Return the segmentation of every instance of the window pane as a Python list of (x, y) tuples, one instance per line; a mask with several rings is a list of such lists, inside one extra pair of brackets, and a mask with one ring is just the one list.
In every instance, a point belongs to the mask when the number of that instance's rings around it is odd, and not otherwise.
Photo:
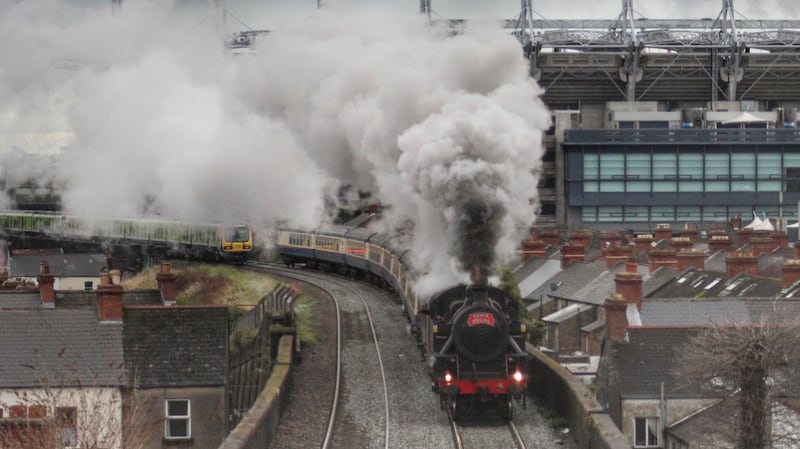
[(600, 164), (599, 166), (601, 179), (621, 179), (624, 174), (624, 154), (602, 154), (600, 157)]
[(753, 180), (755, 177), (755, 154), (739, 153), (735, 153), (731, 155), (731, 172), (732, 178), (731, 187), (731, 191), (746, 191), (751, 192), (755, 191), (755, 183)]
[(658, 420), (655, 418), (648, 418), (647, 421), (647, 444), (651, 446), (656, 446), (658, 443)]
[(700, 221), (700, 207), (692, 206), (681, 206), (677, 208), (676, 214), (677, 221)]
[(168, 423), (168, 436), (173, 438), (178, 437), (188, 437), (188, 420), (184, 419), (170, 419)]
[(597, 222), (597, 207), (582, 207), (582, 222)]
[(701, 192), (703, 188), (703, 184), (699, 181), (702, 177), (703, 163), (701, 154), (679, 154), (679, 175), (680, 179), (679, 186), (679, 192)]
[(652, 220), (657, 222), (664, 221), (675, 221), (675, 208), (672, 206), (653, 206), (651, 210)]
[(677, 154), (653, 154), (653, 192), (673, 192), (677, 191), (677, 162)]
[(622, 220), (622, 207), (598, 207), (598, 221), (603, 222), (618, 222)]
[(585, 154), (583, 161), (584, 166), (583, 173), (584, 179), (598, 179), (598, 166), (599, 168), (598, 155), (596, 154)]
[(639, 222), (648, 220), (648, 207), (624, 207), (624, 220), (631, 222)]
[(624, 183), (620, 181), (602, 181), (600, 184), (600, 192), (624, 192)]
[(702, 221), (726, 221), (727, 219), (726, 206), (704, 206), (702, 210)]
[(596, 181), (585, 181), (583, 184), (583, 191), (586, 192), (598, 192), (599, 186), (598, 182)]
[(650, 192), (650, 184), (648, 180), (650, 179), (650, 166), (651, 168), (650, 154), (643, 154), (628, 154), (626, 164), (626, 177), (628, 181), (626, 184), (626, 191), (633, 192)]
[(712, 192), (723, 192), (729, 190), (729, 184), (727, 180), (730, 176), (729, 169), (729, 154), (707, 154), (705, 161), (705, 176), (707, 180), (705, 184), (705, 191)]
[(167, 402), (168, 416), (189, 416), (188, 410), (189, 404), (187, 400), (171, 400)]
[(634, 444), (637, 446), (644, 446), (647, 444), (646, 435), (646, 418), (635, 418), (635, 431)]

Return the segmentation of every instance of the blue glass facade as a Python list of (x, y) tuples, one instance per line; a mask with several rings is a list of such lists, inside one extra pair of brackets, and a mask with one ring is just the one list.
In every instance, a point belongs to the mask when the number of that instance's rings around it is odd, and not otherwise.
[(565, 138), (565, 153), (567, 165), (567, 202), (572, 214), (579, 215), (584, 224), (632, 222), (669, 223), (728, 221), (731, 215), (738, 214), (748, 220), (753, 209), (775, 219), (786, 208), (782, 215), (795, 217), (800, 196), (800, 132), (793, 129), (617, 129), (613, 130), (567, 130)]

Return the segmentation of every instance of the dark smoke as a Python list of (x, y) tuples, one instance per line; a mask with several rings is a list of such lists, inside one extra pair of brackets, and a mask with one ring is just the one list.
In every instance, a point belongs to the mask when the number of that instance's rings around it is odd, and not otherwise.
[(463, 270), (470, 273), (471, 281), (476, 284), (486, 284), (488, 276), (493, 266), (497, 256), (495, 248), (499, 239), (500, 221), (506, 212), (502, 204), (476, 196), (467, 198), (456, 206), (458, 213), (457, 232), (453, 246), (454, 254)]

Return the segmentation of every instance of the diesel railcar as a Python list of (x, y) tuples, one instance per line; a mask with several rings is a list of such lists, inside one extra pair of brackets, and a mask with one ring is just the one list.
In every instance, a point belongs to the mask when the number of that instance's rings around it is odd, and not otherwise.
[(497, 411), (510, 418), (512, 400), (525, 400), (528, 378), (527, 354), (523, 351), (526, 329), (520, 318), (518, 304), (500, 289), (484, 285), (459, 285), (427, 298), (421, 297), (412, 289), (416, 275), (410, 268), (404, 235), (392, 236), (357, 227), (326, 225), (311, 231), (292, 229), (277, 230), (276, 249), (288, 266), (303, 264), (312, 268), (331, 268), (343, 271), (364, 273), (368, 277), (392, 288), (399, 296), (412, 331), (419, 341), (426, 355), (433, 388), (439, 395), (443, 406), (461, 417), (468, 412)]
[(119, 242), (166, 247), (172, 254), (211, 260), (231, 260), (240, 262), (246, 260), (253, 249), (253, 233), (251, 227), (245, 224), (228, 225), (187, 223), (169, 220), (145, 218), (126, 219), (116, 218), (89, 218), (63, 214), (17, 211), (0, 211), (0, 228), (7, 237), (24, 237), (50, 235), (63, 240)]

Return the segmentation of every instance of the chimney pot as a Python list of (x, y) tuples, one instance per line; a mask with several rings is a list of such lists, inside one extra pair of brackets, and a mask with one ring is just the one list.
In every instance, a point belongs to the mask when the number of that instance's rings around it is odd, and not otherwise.
[(97, 299), (98, 314), (100, 321), (108, 321), (121, 322), (123, 315), (123, 287), (120, 285), (115, 285), (111, 284), (111, 275), (107, 272), (102, 272), (100, 283), (96, 291)]
[(605, 301), (606, 311), (606, 327), (607, 335), (614, 339), (620, 339), (624, 338), (628, 323), (627, 320), (627, 308), (628, 304), (622, 296), (618, 294), (614, 294)]
[(162, 300), (165, 305), (174, 305), (176, 302), (176, 289), (175, 284), (176, 274), (171, 269), (171, 265), (169, 261), (164, 261), (161, 263), (160, 270), (156, 277), (159, 289), (161, 292)]
[(50, 308), (56, 307), (55, 306), (54, 276), (50, 272), (49, 262), (44, 261), (40, 261), (40, 272), (37, 278), (42, 305), (43, 307)]

